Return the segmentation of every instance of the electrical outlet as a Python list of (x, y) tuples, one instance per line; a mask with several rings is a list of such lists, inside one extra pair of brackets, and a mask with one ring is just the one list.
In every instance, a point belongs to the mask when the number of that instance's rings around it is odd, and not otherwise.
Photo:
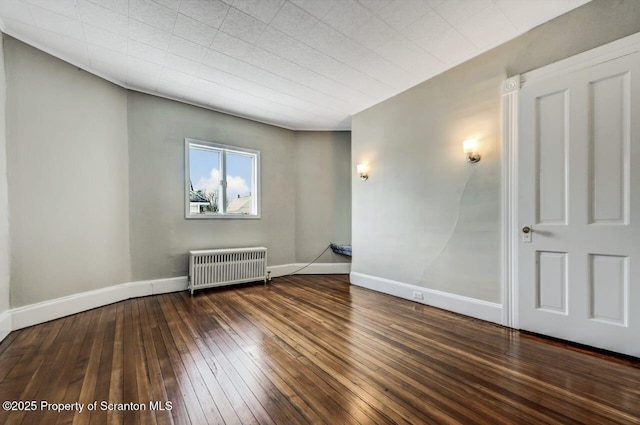
[(418, 300), (424, 300), (424, 294), (422, 292), (418, 292), (417, 291), (413, 292), (413, 299)]

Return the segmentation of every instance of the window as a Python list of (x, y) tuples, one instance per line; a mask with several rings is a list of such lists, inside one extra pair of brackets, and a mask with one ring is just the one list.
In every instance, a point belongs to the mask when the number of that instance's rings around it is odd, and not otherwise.
[(185, 214), (186, 218), (259, 218), (259, 167), (260, 155), (258, 151), (190, 139), (185, 139), (185, 171), (186, 177)]

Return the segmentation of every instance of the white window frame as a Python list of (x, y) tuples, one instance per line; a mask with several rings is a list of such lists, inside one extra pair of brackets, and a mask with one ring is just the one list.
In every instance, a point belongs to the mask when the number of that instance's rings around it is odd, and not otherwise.
[[(185, 206), (185, 219), (260, 219), (260, 195), (261, 191), (260, 182), (260, 152), (255, 150), (194, 139), (189, 138), (185, 138), (185, 196), (184, 200)], [(208, 150), (216, 151), (220, 153), (220, 173), (221, 177), (220, 188), (221, 193), (220, 212), (209, 214), (192, 214), (190, 211), (190, 192), (191, 188), (190, 173), (190, 148), (195, 145)], [(256, 214), (242, 214), (226, 213), (227, 206), (225, 201), (227, 194), (226, 169), (226, 155), (228, 153), (253, 157), (255, 166), (252, 174), (252, 209)]]

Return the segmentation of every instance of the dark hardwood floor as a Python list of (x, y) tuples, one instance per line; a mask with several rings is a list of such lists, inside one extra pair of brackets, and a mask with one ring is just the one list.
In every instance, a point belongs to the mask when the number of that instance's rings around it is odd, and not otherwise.
[[(0, 345), (0, 401), (35, 401), (36, 409), (0, 410), (0, 423), (15, 424), (171, 424), (379, 424), (398, 423), (421, 424), (441, 423), (452, 424), (640, 424), (640, 361), (613, 356), (537, 337), (349, 285), (346, 276), (296, 276), (276, 279), (268, 285), (254, 285), (198, 292), (192, 297), (186, 292), (129, 300), (11, 333)], [(53, 405), (43, 406), (43, 402), (65, 404), (73, 410), (56, 412)], [(108, 410), (134, 407), (145, 410)]]

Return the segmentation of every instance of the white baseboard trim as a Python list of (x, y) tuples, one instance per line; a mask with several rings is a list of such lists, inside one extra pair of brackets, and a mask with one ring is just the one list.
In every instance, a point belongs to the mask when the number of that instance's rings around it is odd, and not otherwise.
[(271, 272), (271, 276), (272, 278), (284, 276), (292, 273), (296, 271), (297, 269), (294, 264), (288, 264), (284, 265), (272, 266), (267, 267), (267, 273)]
[(350, 274), (351, 263), (318, 263), (312, 264), (303, 269), (301, 269), (307, 265), (306, 263), (295, 263), (283, 265), (267, 267), (267, 271), (270, 271), (272, 277), (278, 277), (287, 275), (296, 272), (295, 274)]
[[(494, 323), (502, 324), (502, 304), (494, 303), (440, 291), (373, 276), (355, 272), (350, 272), (350, 280), (352, 284), (387, 294), (447, 310)], [(425, 295), (423, 300), (415, 300), (413, 297), (413, 291), (421, 292)]]
[(187, 275), (182, 277), (173, 278), (159, 279), (151, 280), (152, 292), (153, 295), (175, 292), (183, 291), (188, 289), (188, 279)]
[(9, 310), (12, 317), (12, 331), (63, 317), (132, 298), (178, 291), (187, 289), (187, 276), (174, 278), (131, 282), (63, 297)]
[(10, 310), (4, 312), (0, 314), (0, 343), (12, 330), (12, 316)]

